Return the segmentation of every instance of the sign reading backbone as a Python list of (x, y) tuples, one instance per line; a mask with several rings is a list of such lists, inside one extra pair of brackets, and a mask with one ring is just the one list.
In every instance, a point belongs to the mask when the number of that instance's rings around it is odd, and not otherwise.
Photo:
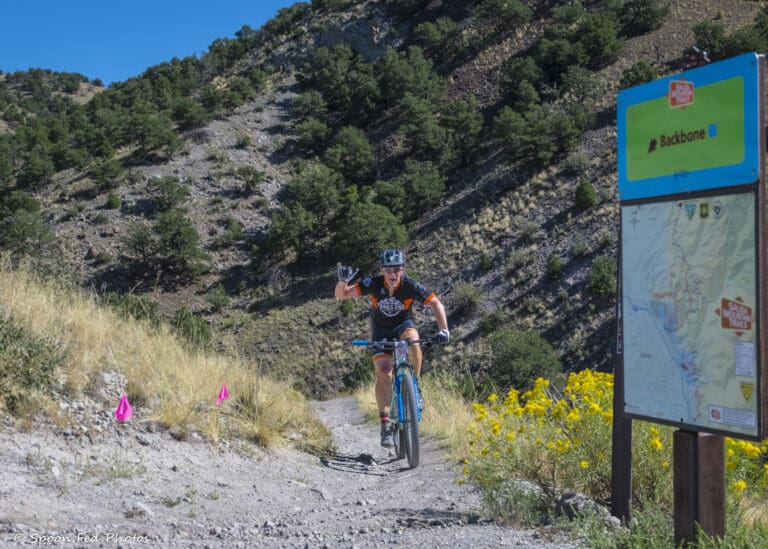
[(647, 198), (756, 182), (759, 176), (759, 92), (758, 87), (759, 59), (754, 52), (688, 71), (619, 92), (617, 103), (618, 188), (620, 201)]

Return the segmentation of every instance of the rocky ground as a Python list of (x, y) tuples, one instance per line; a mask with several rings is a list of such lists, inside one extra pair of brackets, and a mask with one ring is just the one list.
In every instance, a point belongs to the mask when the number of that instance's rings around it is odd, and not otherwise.
[(47, 545), (73, 547), (127, 547), (137, 545), (172, 547), (379, 547), (392, 544), (405, 547), (575, 547), (569, 541), (553, 538), (554, 533), (508, 529), (481, 515), (479, 494), (471, 487), (457, 484), (460, 473), (428, 439), (423, 441), (421, 464), (415, 470), (378, 445), (378, 428), (366, 421), (353, 398), (342, 398), (314, 403), (318, 414), (333, 433), (336, 452), (319, 457), (284, 448), (265, 450), (237, 440), (213, 443), (197, 436), (181, 441), (137, 415), (126, 424), (116, 424), (111, 410), (102, 408), (94, 415), (92, 402), (67, 403), (75, 417), (83, 417), (82, 427), (21, 429), (8, 419), (0, 435), (0, 546)]

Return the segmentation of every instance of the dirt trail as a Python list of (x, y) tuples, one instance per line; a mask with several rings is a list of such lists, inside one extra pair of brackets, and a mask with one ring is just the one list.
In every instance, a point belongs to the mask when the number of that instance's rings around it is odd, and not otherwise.
[(319, 415), (333, 432), (337, 452), (322, 458), (290, 450), (263, 451), (236, 441), (211, 444), (200, 439), (181, 442), (138, 421), (126, 426), (113, 424), (108, 410), (99, 414), (103, 422), (76, 430), (38, 429), (23, 433), (8, 424), (0, 433), (0, 546), (13, 547), (30, 544), (75, 547), (161, 546), (168, 547), (379, 547), (391, 544), (407, 547), (574, 547), (567, 543), (552, 543), (533, 531), (522, 531), (500, 527), (478, 515), (480, 500), (476, 490), (456, 484), (458, 468), (449, 463), (429, 440), (423, 441), (421, 465), (413, 470), (378, 445), (378, 429), (366, 421), (353, 398), (341, 398), (314, 404)]

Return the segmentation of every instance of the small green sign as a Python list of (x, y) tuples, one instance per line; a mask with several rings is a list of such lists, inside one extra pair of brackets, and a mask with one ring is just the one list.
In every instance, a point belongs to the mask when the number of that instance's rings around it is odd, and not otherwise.
[(638, 86), (620, 91), (617, 98), (617, 157), (619, 198), (623, 201), (649, 198), (754, 183), (759, 178), (762, 123), (759, 117), (761, 57), (754, 53), (749, 53), (707, 65)]
[(694, 102), (685, 106), (671, 108), (668, 96), (630, 106), (627, 110), (627, 174), (629, 182), (681, 172), (688, 172), (741, 163), (744, 158), (744, 83), (742, 77), (737, 77), (696, 88)]

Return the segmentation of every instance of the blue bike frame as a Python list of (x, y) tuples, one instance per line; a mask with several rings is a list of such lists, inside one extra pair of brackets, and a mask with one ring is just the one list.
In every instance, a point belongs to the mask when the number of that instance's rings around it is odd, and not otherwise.
[[(414, 374), (412, 365), (408, 362), (407, 349), (409, 344), (405, 341), (400, 341), (395, 344), (394, 354), (395, 356), (395, 363), (394, 365), (395, 371), (393, 393), (393, 401), (396, 397), (397, 402), (398, 422), (401, 422), (401, 418), (405, 417), (402, 393), (400, 389), (404, 373), (410, 373), (413, 382), (416, 396), (419, 394), (416, 378)], [(417, 408), (417, 418), (420, 423), (421, 417), (421, 410)]]

